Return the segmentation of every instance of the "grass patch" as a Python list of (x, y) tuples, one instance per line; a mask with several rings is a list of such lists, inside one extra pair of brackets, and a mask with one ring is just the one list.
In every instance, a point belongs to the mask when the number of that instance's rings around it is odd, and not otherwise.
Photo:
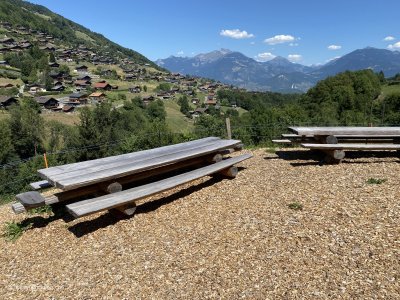
[(384, 96), (388, 96), (395, 93), (400, 93), (400, 85), (386, 85), (382, 86), (382, 93)]
[(370, 177), (367, 181), (367, 184), (381, 184), (387, 181), (387, 179), (371, 178)]
[(48, 214), (52, 213), (52, 207), (49, 205), (45, 205), (40, 207), (39, 207), (29, 210), (28, 211), (29, 214)]
[(3, 237), (7, 240), (12, 242), (17, 240), (23, 233), (25, 231), (32, 227), (32, 223), (28, 223), (26, 224), (23, 222), (6, 222), (4, 228)]
[(297, 202), (294, 202), (289, 204), (288, 203), (288, 207), (293, 210), (299, 211), (303, 210), (303, 205), (301, 203)]
[(185, 115), (180, 112), (180, 108), (178, 104), (177, 104), (175, 100), (166, 100), (164, 102), (166, 113), (167, 113), (166, 120), (167, 123), (172, 132), (190, 132), (194, 127), (193, 121), (188, 119)]
[(267, 148), (266, 151), (265, 149), (266, 153), (272, 154), (276, 154), (277, 149), (273, 147), (269, 147), (271, 148)]

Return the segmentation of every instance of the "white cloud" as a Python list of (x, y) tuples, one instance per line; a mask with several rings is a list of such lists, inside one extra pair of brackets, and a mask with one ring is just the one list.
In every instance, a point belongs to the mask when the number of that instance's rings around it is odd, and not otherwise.
[(290, 35), (275, 35), (274, 37), (268, 38), (264, 40), (264, 42), (270, 45), (274, 45), (279, 44), (291, 42), (295, 41), (295, 37)]
[(254, 35), (246, 31), (242, 31), (238, 29), (234, 29), (230, 30), (221, 30), (220, 35), (223, 36), (236, 39), (241, 39), (250, 38), (254, 37)]
[(181, 50), (177, 52), (177, 55), (180, 56), (184, 55), (184, 51)]
[(342, 46), (338, 45), (332, 45), (334, 44), (330, 45), (327, 47), (329, 50), (339, 50), (343, 47)]
[(299, 44), (297, 43), (289, 43), (289, 46), (294, 47), (299, 46)]
[(388, 36), (383, 39), (385, 41), (392, 41), (396, 39), (392, 36)]
[(302, 60), (302, 55), (296, 54), (289, 54), (288, 56), (288, 60), (292, 62), (297, 62), (301, 60)]
[(254, 41), (249, 44), (254, 45), (255, 45), (255, 42)]
[(394, 44), (390, 44), (387, 48), (391, 50), (400, 50), (400, 42), (398, 42)]
[(264, 52), (266, 53), (260, 53), (256, 56), (255, 57), (256, 60), (261, 62), (265, 62), (273, 59), (277, 56), (269, 52)]

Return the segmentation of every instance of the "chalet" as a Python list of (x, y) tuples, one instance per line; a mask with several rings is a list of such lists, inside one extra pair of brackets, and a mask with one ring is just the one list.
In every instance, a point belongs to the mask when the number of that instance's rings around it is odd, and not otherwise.
[(10, 106), (18, 103), (18, 101), (15, 97), (5, 96), (0, 96), (0, 108), (4, 108), (6, 109)]
[(92, 102), (97, 103), (104, 101), (106, 98), (106, 94), (105, 94), (101, 92), (93, 92), (93, 93), (89, 95), (89, 98)]
[(201, 101), (197, 98), (193, 98), (192, 101), (193, 104), (199, 104), (200, 102)]
[(27, 42), (25, 43), (21, 43), (20, 45), (21, 49), (25, 50), (28, 49), (32, 48), (33, 47), (31, 43)]
[[(39, 47), (41, 50), (48, 51), (55, 51), (56, 49), (54, 45), (52, 44), (46, 44), (45, 46)], [(47, 40), (44, 41), (47, 42)]]
[(217, 100), (213, 99), (207, 99), (205, 102), (206, 106), (207, 105), (215, 106), (217, 104)]
[(61, 72), (59, 72), (51, 71), (49, 74), (50, 77), (56, 80), (62, 80), (64, 76), (65, 75)]
[(65, 113), (70, 113), (74, 112), (75, 108), (75, 106), (69, 105), (65, 105), (62, 107), (62, 111)]
[(150, 96), (142, 98), (143, 103), (146, 105), (147, 105), (151, 102), (155, 100), (155, 97), (153, 96)]
[(53, 62), (48, 64), (50, 66), (48, 67), (54, 68), (58, 68), (60, 66), (57, 62)]
[(101, 90), (111, 90), (112, 88), (112, 87), (109, 83), (105, 82), (98, 82), (94, 83), (93, 87), (96, 89)]
[(60, 92), (64, 91), (65, 90), (65, 86), (61, 85), (55, 85), (57, 86), (53, 86), (51, 89), (51, 91)]
[(14, 85), (10, 83), (3, 83), (5, 84), (0, 84), (0, 88), (10, 88), (14, 87)]
[(29, 86), (29, 90), (28, 92), (32, 94), (34, 94), (40, 92), (44, 92), (47, 90), (45, 89), (41, 86), (37, 84), (33, 84)]
[(34, 100), (41, 106), (47, 109), (50, 109), (58, 107), (59, 103), (59, 101), (52, 97), (35, 97)]
[(82, 66), (78, 66), (75, 68), (75, 72), (82, 74), (87, 74), (88, 72), (88, 67), (84, 65), (80, 65)]
[(137, 76), (132, 74), (125, 74), (125, 80), (127, 81), (132, 80), (136, 80), (137, 78)]
[(4, 38), (0, 40), (0, 43), (4, 45), (10, 45), (14, 44), (15, 40), (12, 38)]
[(141, 87), (139, 86), (132, 86), (134, 87), (130, 87), (129, 90), (131, 93), (140, 93), (141, 91)]
[(102, 76), (108, 77), (113, 75), (113, 71), (110, 69), (105, 69), (107, 70), (102, 70), (101, 73)]
[(88, 75), (84, 75), (86, 76), (81, 76), (77, 78), (77, 80), (81, 80), (90, 81), (93, 79)]
[(74, 93), (69, 95), (69, 101), (78, 104), (86, 104), (88, 99), (86, 94)]
[(192, 117), (197, 117), (206, 113), (207, 113), (208, 109), (209, 108), (204, 108), (198, 107), (200, 108), (196, 108), (192, 113)]
[(74, 84), (76, 87), (85, 88), (91, 85), (91, 82), (87, 80), (76, 80), (74, 83)]

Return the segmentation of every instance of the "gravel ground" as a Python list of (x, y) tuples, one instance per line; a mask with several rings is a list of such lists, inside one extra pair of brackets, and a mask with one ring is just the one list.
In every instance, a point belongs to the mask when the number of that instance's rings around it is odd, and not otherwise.
[[(400, 166), (398, 157), (362, 157), (347, 159), (340, 165), (320, 165), (312, 159), (308, 151), (286, 150), (277, 155), (259, 149), (252, 151), (255, 157), (242, 163), (238, 176), (234, 180), (205, 178), (183, 187), (145, 200), (133, 218), (117, 219), (108, 212), (69, 222), (53, 216), (40, 215), (13, 215), (9, 205), (0, 207), (0, 222), (30, 218), (34, 227), (27, 231), (14, 243), (0, 239), (0, 298), (9, 299), (274, 299), (400, 299)], [(366, 184), (370, 177), (386, 179), (382, 184)], [(288, 205), (294, 202), (302, 204), (303, 210), (291, 210)]]

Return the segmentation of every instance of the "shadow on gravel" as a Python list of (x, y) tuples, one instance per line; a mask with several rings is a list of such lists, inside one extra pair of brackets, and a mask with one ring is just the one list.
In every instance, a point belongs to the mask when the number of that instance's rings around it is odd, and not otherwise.
[[(215, 175), (206, 181), (198, 185), (189, 187), (189, 188), (179, 191), (167, 197), (161, 198), (148, 202), (142, 204), (138, 206), (133, 216), (126, 216), (121, 214), (117, 214), (112, 212), (108, 212), (94, 219), (78, 223), (68, 228), (69, 231), (79, 238), (96, 231), (96, 230), (108, 227), (117, 223), (121, 220), (132, 218), (136, 215), (149, 213), (156, 210), (161, 207), (181, 198), (189, 195), (194, 192), (198, 191), (206, 187), (211, 186), (216, 183), (226, 178), (222, 176)], [(246, 168), (238, 167), (239, 171)]]
[[(303, 160), (303, 162), (291, 162), (290, 164), (295, 167), (299, 166), (318, 165), (322, 165), (326, 164), (325, 159), (325, 153), (315, 150), (294, 150), (292, 151), (288, 150), (286, 151), (277, 151), (276, 153), (279, 159), (283, 159), (289, 161), (295, 161)], [(397, 158), (400, 156), (398, 152), (394, 151), (346, 151), (345, 150), (346, 154), (345, 158), (341, 163), (348, 164), (366, 164), (388, 162), (383, 159), (390, 158)], [(278, 159), (275, 157), (265, 157), (266, 160), (273, 159)], [(369, 160), (367, 161), (368, 158), (377, 158), (373, 161)], [(349, 161), (345, 159), (353, 159), (353, 161)]]
[(52, 210), (53, 214), (52, 215), (44, 216), (37, 215), (30, 217), (29, 217), (18, 223), (20, 226), (24, 227), (29, 226), (27, 230), (41, 228), (45, 227), (52, 222), (62, 219), (63, 220), (67, 223), (73, 220), (72, 216), (68, 214), (65, 210), (65, 208), (61, 206), (53, 205)]

